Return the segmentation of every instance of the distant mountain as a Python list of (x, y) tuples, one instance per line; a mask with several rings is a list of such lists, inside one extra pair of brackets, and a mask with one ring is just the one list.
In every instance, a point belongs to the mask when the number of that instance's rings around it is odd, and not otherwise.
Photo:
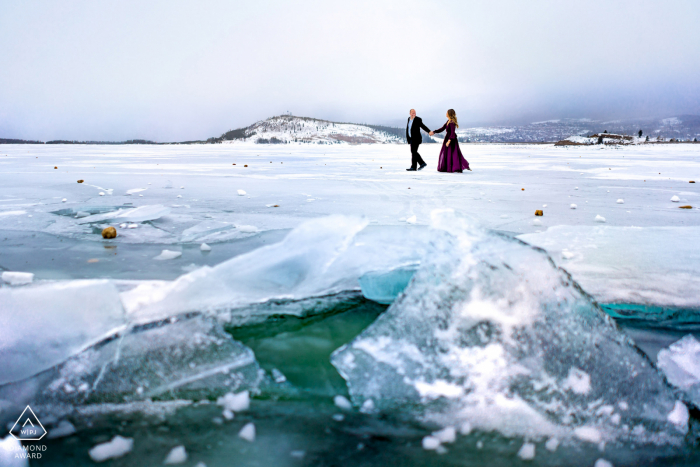
[(530, 123), (526, 125), (461, 128), (457, 132), (460, 141), (479, 142), (552, 142), (559, 141), (572, 136), (587, 136), (597, 133), (607, 132), (624, 135), (637, 135), (640, 130), (651, 138), (673, 139), (685, 141), (700, 138), (700, 116), (690, 115), (683, 115), (678, 117), (602, 121), (587, 119), (561, 119)]
[(373, 125), (335, 122), (313, 118), (288, 115), (281, 115), (257, 122), (247, 127), (229, 131), (218, 138), (211, 138), (206, 142), (217, 143), (251, 142), (261, 144), (352, 144), (369, 143), (380, 144), (401, 143), (405, 141), (405, 130), (401, 128)]

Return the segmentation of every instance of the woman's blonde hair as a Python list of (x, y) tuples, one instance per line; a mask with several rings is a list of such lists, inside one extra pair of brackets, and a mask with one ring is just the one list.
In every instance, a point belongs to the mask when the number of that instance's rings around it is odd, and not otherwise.
[(459, 126), (456, 115), (454, 109), (449, 109), (447, 112), (449, 120), (455, 124), (457, 128)]

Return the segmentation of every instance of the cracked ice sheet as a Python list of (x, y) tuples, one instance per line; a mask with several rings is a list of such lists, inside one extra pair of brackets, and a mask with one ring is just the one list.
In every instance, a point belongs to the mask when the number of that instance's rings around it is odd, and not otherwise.
[(700, 227), (667, 227), (555, 226), (542, 233), (519, 235), (521, 240), (547, 250), (557, 265), (567, 270), (578, 283), (600, 303), (631, 303), (694, 308), (700, 305)]

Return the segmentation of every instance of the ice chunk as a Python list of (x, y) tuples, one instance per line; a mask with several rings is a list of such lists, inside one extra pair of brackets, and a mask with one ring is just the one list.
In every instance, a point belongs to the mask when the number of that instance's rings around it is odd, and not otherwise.
[(577, 209), (577, 205), (575, 204), (571, 204), (570, 207), (570, 209)]
[(417, 217), (418, 216), (414, 215), (406, 219), (406, 222), (410, 224), (416, 224), (417, 222)]
[(2, 280), (7, 283), (11, 285), (22, 285), (32, 283), (34, 277), (33, 273), (22, 272), (4, 271), (1, 276)]
[(96, 342), (116, 332), (127, 324), (117, 288), (109, 280), (77, 280), (30, 286), (14, 289), (0, 287), (0, 381), (0, 385), (25, 378), (50, 368)]
[[(546, 253), (507, 237), (483, 231), (448, 210), (433, 213), (430, 245), (408, 287), (379, 318), (352, 341), (334, 352), (330, 360), (346, 381), (354, 406), (372, 398), (378, 411), (401, 412), (419, 422), (458, 427), (467, 421), (474, 428), (510, 436), (576, 438), (594, 442), (630, 437), (621, 426), (602, 420), (596, 410), (602, 405), (613, 405), (622, 399), (629, 401), (630, 409), (622, 414), (621, 424), (647, 423), (649, 430), (636, 438), (655, 437), (663, 442), (679, 442), (682, 436), (666, 418), (677, 399), (658, 372), (566, 273), (556, 268)], [(566, 380), (570, 379), (569, 389), (563, 387)]]
[[(29, 379), (21, 388), (22, 397), (32, 397), (32, 392), (38, 391), (32, 398), (46, 403), (82, 402), (85, 397), (83, 390), (89, 390), (90, 396), (105, 402), (119, 402), (141, 400), (152, 398), (171, 399), (186, 397), (201, 399), (236, 388), (238, 394), (229, 405), (236, 409), (245, 407), (247, 391), (257, 389), (262, 377), (252, 351), (231, 338), (216, 321), (201, 316), (173, 318), (144, 326), (135, 326), (122, 333), (119, 338), (106, 340), (69, 359), (48, 374), (38, 375), (36, 381)], [(12, 399), (12, 392), (5, 392), (0, 386), (0, 399)]]
[(534, 459), (535, 455), (535, 445), (529, 442), (525, 442), (521, 447), (517, 454), (521, 459), (526, 460), (530, 460)]
[(249, 233), (254, 233), (258, 231), (257, 227), (249, 225), (237, 225), (236, 227), (240, 232)]
[(62, 420), (57, 427), (49, 430), (48, 431), (47, 439), (52, 439), (70, 436), (76, 432), (74, 425), (70, 422), (66, 420)]
[(614, 467), (612, 463), (604, 459), (600, 458), (598, 459), (597, 459), (594, 465), (594, 467)]
[(682, 391), (696, 404), (700, 404), (700, 343), (694, 336), (689, 334), (678, 341), (670, 345), (668, 349), (662, 349), (658, 354), (658, 361), (657, 365), (663, 372), (670, 383), (678, 388)]
[(28, 459), (17, 456), (16, 454), (22, 451), (22, 443), (9, 434), (4, 438), (0, 439), (0, 464), (4, 467), (29, 467)]
[(182, 256), (182, 252), (180, 251), (176, 251), (164, 249), (159, 255), (153, 258), (153, 259), (158, 260), (167, 260), (174, 259), (178, 258)]
[(591, 386), (590, 376), (585, 372), (577, 368), (572, 367), (569, 371), (568, 375), (562, 386), (564, 389), (568, 389), (577, 394), (585, 394), (589, 393)]
[(200, 250), (204, 252), (206, 252), (211, 251), (211, 247), (207, 244), (206, 243), (202, 243), (200, 246)]
[(128, 224), (127, 227), (129, 229), (133, 229), (138, 228), (138, 224)]
[(623, 199), (619, 199), (615, 202), (617, 202), (617, 204), (624, 204), (624, 200)]
[(334, 398), (334, 404), (338, 407), (344, 410), (352, 410), (352, 405), (350, 401), (345, 397), (341, 395), (336, 395)]
[(243, 439), (249, 442), (254, 442), (256, 437), (256, 431), (254, 423), (248, 423), (239, 431), (238, 436)]
[(106, 460), (121, 457), (129, 453), (133, 447), (133, 438), (126, 438), (116, 435), (111, 441), (97, 445), (89, 451), (90, 458), (95, 462), (102, 462)]
[(574, 435), (581, 440), (596, 444), (602, 440), (602, 436), (600, 432), (597, 428), (590, 426), (581, 426), (574, 429)]
[(606, 221), (607, 220), (603, 217), (599, 215), (596, 215), (595, 219), (593, 219), (597, 222), (601, 223), (605, 223)]
[(674, 195), (671, 199), (672, 202), (679, 202), (680, 200), (680, 198), (676, 195)]
[(171, 449), (163, 463), (167, 465), (184, 463), (188, 457), (186, 450), (184, 446), (177, 446)]
[(247, 194), (246, 191), (242, 190), (243, 189), (238, 189), (237, 192), (238, 195), (241, 196), (245, 196)]
[(105, 196), (105, 193), (103, 192), (99, 192), (99, 196)]
[(229, 410), (233, 412), (246, 411), (250, 405), (250, 400), (249, 393), (247, 390), (236, 394), (229, 392), (224, 396), (217, 399), (217, 404), (224, 407), (225, 410)]
[(545, 448), (549, 451), (552, 452), (556, 451), (559, 445), (559, 441), (557, 438), (553, 437), (547, 440), (545, 444)]
[(67, 200), (68, 199), (64, 198), (62, 200), (63, 203), (67, 202)]
[(127, 196), (128, 195), (131, 195), (137, 193), (142, 192), (147, 190), (147, 188), (133, 188), (135, 189), (130, 189), (126, 191)]
[(439, 439), (433, 436), (425, 436), (422, 441), (422, 445), (424, 449), (429, 450), (436, 450), (441, 444)]
[(566, 249), (564, 249), (561, 254), (562, 258), (567, 260), (572, 258), (576, 255)]
[(672, 411), (668, 415), (667, 420), (681, 428), (685, 432), (687, 428), (689, 417), (689, 412), (686, 406), (681, 401), (677, 401)]
[(447, 427), (443, 429), (432, 433), (432, 436), (438, 439), (442, 443), (453, 443), (456, 439), (456, 431), (454, 427)]

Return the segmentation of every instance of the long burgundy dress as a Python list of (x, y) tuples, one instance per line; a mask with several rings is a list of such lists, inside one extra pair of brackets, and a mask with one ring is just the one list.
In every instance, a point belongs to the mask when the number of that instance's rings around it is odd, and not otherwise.
[[(460, 149), (455, 130), (457, 125), (449, 120), (439, 129), (434, 131), (434, 133), (440, 133), (447, 130), (443, 145), (440, 152), (437, 170), (441, 172), (457, 172), (461, 173), (464, 170), (470, 170), (468, 161), (463, 156)], [(446, 145), (449, 140), (450, 142), (449, 146)]]

